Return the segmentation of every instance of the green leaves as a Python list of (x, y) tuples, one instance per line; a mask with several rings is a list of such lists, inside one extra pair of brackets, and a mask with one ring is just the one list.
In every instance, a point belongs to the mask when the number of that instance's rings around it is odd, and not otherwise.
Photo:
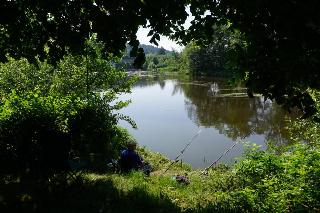
[[(2, 99), (0, 103), (0, 162), (11, 162), (7, 165), (0, 165), (6, 169), (0, 175), (12, 174), (18, 177), (22, 174), (32, 175), (46, 173), (44, 177), (69, 168), (67, 163), (70, 151), (75, 152), (87, 158), (92, 153), (99, 155), (99, 165), (93, 169), (102, 169), (106, 159), (118, 157), (122, 142), (117, 140), (121, 137), (122, 132), (118, 131), (116, 126), (120, 118), (126, 120), (134, 126), (135, 124), (130, 118), (120, 115), (115, 111), (127, 106), (128, 102), (116, 102), (117, 94), (124, 92), (129, 92), (134, 80), (121, 70), (115, 69), (114, 62), (118, 59), (111, 56), (102, 56), (103, 45), (93, 38), (87, 42), (85, 51), (86, 55), (66, 55), (54, 67), (45, 62), (37, 61), (36, 65), (30, 63), (25, 59), (16, 60), (8, 58), (9, 62), (0, 64), (0, 93)], [(54, 164), (56, 158), (58, 165)]]
[(97, 1), (70, 1), (62, 0), (49, 3), (44, 1), (39, 1), (31, 3), (25, 0), (20, 1), (5, 1), (0, 6), (0, 60), (6, 60), (5, 56), (8, 52), (12, 57), (17, 58), (24, 57), (31, 61), (37, 55), (42, 59), (48, 58), (49, 61), (54, 63), (61, 59), (67, 52), (76, 53), (82, 53), (85, 42), (92, 35), (96, 33), (98, 40), (105, 43), (104, 51), (112, 54), (119, 55), (128, 41), (137, 48), (139, 43), (135, 35), (139, 27), (148, 25), (149, 23), (154, 33), (154, 43), (159, 39), (159, 33), (169, 35), (173, 31), (170, 29), (179, 23), (183, 23), (187, 16), (185, 9), (185, 5), (189, 2), (185, 0), (174, 1), (170, 0), (165, 0), (158, 2), (147, 0), (132, 0), (129, 2), (125, 0)]
[(134, 60), (133, 66), (137, 69), (141, 69), (146, 60), (145, 54), (143, 48), (139, 48), (137, 54), (136, 58)]
[(298, 144), (286, 149), (289, 151), (278, 154), (268, 151), (258, 151), (260, 150), (247, 151), (246, 155), (239, 163), (235, 164), (235, 174), (239, 184), (236, 193), (252, 197), (246, 197), (244, 202), (248, 202), (253, 209), (259, 209), (264, 212), (273, 211), (277, 211), (300, 210), (313, 208), (317, 209), (320, 205), (319, 197), (319, 190), (314, 187), (319, 184), (317, 175), (319, 171), (317, 166), (320, 162), (319, 148), (307, 145)]
[(58, 96), (63, 95), (74, 95), (83, 98), (87, 98), (102, 91), (109, 93), (109, 101), (115, 100), (117, 94), (124, 92), (128, 92), (135, 79), (129, 78), (127, 74), (121, 70), (115, 68), (114, 63), (119, 59), (111, 56), (103, 56), (103, 44), (98, 42), (93, 38), (87, 41), (86, 46), (86, 55), (67, 55), (54, 67), (45, 62), (37, 61), (36, 65), (29, 63), (27, 59), (15, 60), (9, 57), (7, 63), (0, 63), (0, 92), (1, 96), (5, 97), (14, 89), (19, 94), (28, 91), (38, 90), (43, 95), (53, 94)]
[(51, 76), (53, 68), (45, 62), (37, 62), (37, 65), (30, 64), (26, 59), (15, 60), (9, 57), (7, 63), (0, 63), (0, 90), (1, 96), (5, 96), (10, 93), (14, 89), (18, 93), (37, 88), (45, 93), (49, 91), (50, 87)]
[[(252, 1), (248, 0), (235, 2), (227, 0), (218, 1), (192, 0), (190, 9), (195, 18), (186, 35), (181, 34), (183, 40), (190, 40), (195, 39), (203, 43), (209, 43), (212, 39), (213, 32), (212, 27), (217, 25), (220, 26), (228, 23), (232, 30), (241, 32), (243, 41), (239, 48), (235, 48), (232, 54), (233, 60), (232, 64), (240, 73), (238, 76), (245, 78), (245, 72), (249, 73), (246, 86), (254, 92), (259, 93), (268, 98), (273, 99), (288, 109), (293, 107), (297, 107), (304, 113), (305, 117), (313, 116), (317, 110), (314, 102), (308, 93), (308, 88), (319, 89), (320, 85), (317, 66), (318, 68), (320, 64), (320, 54), (319, 23), (313, 22), (320, 19), (319, 13), (314, 12), (320, 9), (320, 5), (318, 1), (314, 0), (307, 2), (299, 2), (287, 0), (281, 2), (260, 0), (256, 1)], [(212, 15), (207, 16), (208, 12)]]

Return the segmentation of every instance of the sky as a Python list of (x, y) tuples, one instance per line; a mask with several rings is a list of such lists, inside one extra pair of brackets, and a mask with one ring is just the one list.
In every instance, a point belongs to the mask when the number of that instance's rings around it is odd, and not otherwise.
[[(160, 41), (158, 42), (158, 46), (159, 48), (162, 47), (168, 50), (174, 50), (180, 52), (183, 50), (184, 46), (178, 44), (174, 41), (165, 36), (160, 36)], [(147, 35), (149, 32), (150, 28), (146, 28), (140, 27), (136, 35), (141, 44), (145, 44), (149, 45), (156, 46), (156, 45), (150, 43), (149, 41), (151, 38), (151, 36), (148, 37)], [(189, 7), (187, 7), (186, 10), (189, 15), (184, 25), (185, 29), (189, 28), (190, 24), (194, 17), (191, 14)]]
[[(164, 36), (160, 36), (160, 41), (158, 42), (158, 46), (159, 48), (162, 47), (168, 50), (174, 50), (180, 52), (181, 52), (184, 47), (178, 44), (174, 41), (170, 40), (168, 37)], [(151, 35), (150, 37), (147, 37), (147, 35), (150, 29), (148, 28), (144, 28), (140, 27), (136, 35), (138, 39), (141, 44), (146, 44), (154, 46), (156, 45), (150, 43), (149, 40), (151, 39)]]

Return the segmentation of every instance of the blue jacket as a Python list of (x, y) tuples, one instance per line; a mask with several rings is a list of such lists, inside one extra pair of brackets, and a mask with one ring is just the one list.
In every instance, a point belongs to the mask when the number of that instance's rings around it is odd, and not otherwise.
[(121, 152), (120, 163), (122, 173), (123, 172), (130, 172), (128, 171), (139, 169), (142, 165), (142, 160), (138, 154), (135, 151), (127, 149)]

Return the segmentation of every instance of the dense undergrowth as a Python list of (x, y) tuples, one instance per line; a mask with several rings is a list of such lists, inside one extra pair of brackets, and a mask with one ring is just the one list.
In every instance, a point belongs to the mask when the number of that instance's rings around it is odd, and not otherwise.
[[(317, 212), (320, 208), (320, 152), (319, 147), (299, 144), (291, 147), (279, 154), (272, 150), (262, 151), (256, 146), (247, 149), (245, 156), (237, 163), (230, 167), (219, 165), (210, 170), (207, 175), (203, 175), (201, 171), (192, 169), (186, 164), (174, 164), (166, 173), (165, 170), (172, 162), (160, 154), (150, 152), (144, 149), (140, 149), (141, 155), (155, 167), (150, 176), (146, 176), (141, 172), (133, 172), (129, 174), (121, 174), (109, 172), (100, 174), (84, 172), (73, 176), (54, 177), (45, 183), (32, 182), (24, 183), (17, 180), (6, 180), (6, 184), (1, 185), (2, 195), (0, 201), (3, 210), (25, 212), (169, 212), (302, 212)], [(190, 179), (190, 184), (179, 183), (172, 177), (176, 175), (185, 175)]]

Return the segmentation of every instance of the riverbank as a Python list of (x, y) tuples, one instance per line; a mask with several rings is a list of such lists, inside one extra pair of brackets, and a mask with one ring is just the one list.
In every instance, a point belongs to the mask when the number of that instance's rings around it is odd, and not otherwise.
[[(140, 154), (153, 165), (154, 169), (149, 177), (140, 172), (136, 172), (126, 175), (114, 173), (97, 174), (91, 173), (84, 173), (78, 174), (77, 178), (70, 178), (66, 181), (59, 181), (53, 178), (47, 183), (22, 184), (17, 181), (6, 181), (1, 187), (2, 194), (0, 199), (3, 212), (143, 212), (274, 212), (309, 211), (318, 211), (320, 206), (320, 181), (319, 177), (320, 171), (320, 150), (317, 146), (312, 148), (306, 145), (296, 145), (277, 156), (274, 151), (259, 151), (257, 147), (253, 146), (246, 152), (246, 156), (240, 161), (229, 168), (221, 165), (210, 170), (208, 175), (202, 175), (200, 170), (193, 170), (187, 164), (175, 164), (164, 174), (164, 170), (172, 163), (160, 154), (151, 152), (140, 148)], [(176, 175), (184, 175), (188, 177), (190, 184), (179, 183), (172, 177)]]

